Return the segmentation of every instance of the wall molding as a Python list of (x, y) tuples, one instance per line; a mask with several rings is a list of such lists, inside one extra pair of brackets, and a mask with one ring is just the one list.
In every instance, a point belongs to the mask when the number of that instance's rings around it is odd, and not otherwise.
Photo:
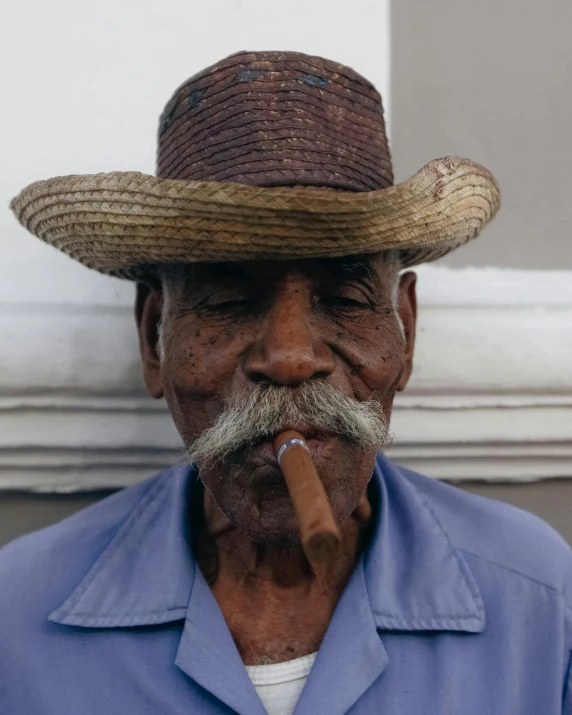
[[(411, 385), (396, 401), (392, 423), (395, 441), (389, 455), (397, 462), (435, 477), (452, 480), (526, 481), (572, 475), (572, 272), (513, 271), (498, 269), (454, 269), (426, 266), (419, 268), (420, 308), (416, 365)], [(129, 290), (121, 289), (113, 300), (100, 303), (52, 303), (0, 302), (0, 333), (5, 338), (0, 363), (0, 489), (28, 489), (42, 491), (68, 491), (127, 486), (181, 460), (178, 436), (163, 402), (147, 398), (142, 385)]]

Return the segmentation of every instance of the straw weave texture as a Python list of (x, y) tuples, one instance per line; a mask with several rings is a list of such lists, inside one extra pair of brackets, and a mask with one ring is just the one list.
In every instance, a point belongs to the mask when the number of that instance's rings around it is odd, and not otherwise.
[(29, 185), (10, 204), (18, 220), (32, 233), (90, 268), (115, 276), (136, 279), (146, 265), (170, 262), (209, 262), (341, 256), (394, 249), (402, 251), (404, 266), (434, 260), (474, 237), (499, 209), (500, 197), (496, 181), (485, 168), (466, 159), (451, 157), (432, 161), (404, 183), (373, 191), (322, 191), (310, 188), (262, 187), (231, 182), (166, 179), (133, 172), (58, 177)]
[(403, 266), (433, 260), (475, 237), (499, 208), (499, 190), (490, 172), (469, 160), (450, 157), (433, 161), (401, 185), (394, 185), (381, 96), (369, 81), (349, 67), (323, 58), (297, 52), (237, 52), (189, 78), (174, 91), (159, 119), (156, 177), (133, 172), (58, 177), (30, 185), (10, 204), (20, 222), (39, 238), (89, 267), (111, 275), (137, 280), (156, 264), (175, 262), (208, 262), (327, 257), (398, 249)]

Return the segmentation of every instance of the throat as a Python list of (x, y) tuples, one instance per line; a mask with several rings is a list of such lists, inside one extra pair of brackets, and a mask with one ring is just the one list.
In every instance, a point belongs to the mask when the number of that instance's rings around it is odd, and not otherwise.
[(247, 534), (230, 524), (218, 509), (210, 505), (207, 496), (202, 518), (193, 521), (200, 525), (193, 538), (196, 560), (220, 608), (230, 632), (245, 665), (275, 664), (303, 657), (318, 651), (340, 597), (370, 536), (371, 510), (364, 494), (363, 502), (340, 526), (342, 538), (340, 553), (335, 563), (322, 570), (312, 569), (299, 544), (258, 544), (249, 539)]
[(243, 583), (239, 585), (233, 580), (221, 575), (211, 588), (228, 626), (234, 641), (245, 665), (260, 665), (280, 663), (314, 653), (319, 649), (337, 602), (343, 589), (341, 583), (335, 591), (314, 580), (301, 581), (294, 585), (282, 585), (266, 579), (259, 583)]
[(302, 657), (316, 652), (320, 647), (335, 608), (359, 557), (359, 528), (355, 522), (346, 524), (344, 531), (355, 531), (354, 538), (346, 538), (340, 557), (334, 567), (319, 573), (312, 569), (299, 546), (282, 547), (277, 549), (248, 542), (244, 549), (240, 549), (241, 536), (230, 532), (217, 539), (203, 533), (197, 542), (197, 561), (221, 610), (241, 657), (246, 665), (274, 664)]

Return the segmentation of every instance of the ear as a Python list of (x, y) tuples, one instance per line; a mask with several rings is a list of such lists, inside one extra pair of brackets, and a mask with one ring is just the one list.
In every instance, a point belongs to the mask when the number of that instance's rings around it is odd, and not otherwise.
[(397, 389), (401, 391), (405, 388), (410, 378), (413, 367), (413, 357), (414, 353), (417, 312), (416, 283), (417, 277), (414, 272), (409, 271), (400, 276), (399, 297), (399, 306), (398, 311), (403, 324), (405, 335), (405, 367)]
[(159, 290), (142, 283), (138, 283), (136, 289), (135, 316), (138, 330), (140, 355), (142, 359), (144, 381), (151, 396), (159, 400), (163, 395), (163, 388), (161, 378), (161, 362), (157, 351), (158, 337), (158, 329), (161, 316), (162, 297)]

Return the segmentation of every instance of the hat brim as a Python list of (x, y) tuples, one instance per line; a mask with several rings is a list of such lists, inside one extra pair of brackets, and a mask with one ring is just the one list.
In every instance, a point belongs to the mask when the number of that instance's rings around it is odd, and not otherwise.
[(137, 279), (143, 267), (162, 263), (211, 262), (326, 257), (400, 250), (404, 267), (437, 259), (478, 235), (500, 207), (500, 193), (494, 177), (483, 167), (467, 159), (448, 157), (430, 162), (408, 180), (388, 188), (370, 192), (329, 191), (307, 187), (261, 187), (227, 182), (193, 182), (160, 178), (136, 172), (119, 172), (58, 177), (33, 183), (12, 200), (11, 207), (20, 223), (36, 236), (90, 268), (117, 277)]

